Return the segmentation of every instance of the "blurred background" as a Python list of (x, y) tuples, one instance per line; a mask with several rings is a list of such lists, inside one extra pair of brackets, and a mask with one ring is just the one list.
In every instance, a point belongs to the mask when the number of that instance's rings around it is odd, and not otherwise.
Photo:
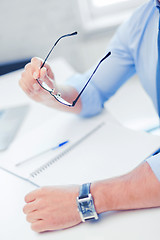
[(63, 39), (57, 46), (51, 58), (63, 57), (69, 62), (76, 71), (83, 72), (93, 65), (104, 53), (110, 40), (117, 28), (124, 20), (128, 18), (131, 14), (139, 5), (143, 4), (147, 0), (66, 0), (13, 0), (0, 0), (0, 24), (1, 22), (0, 37), (1, 44), (0, 51), (0, 62), (1, 68), (7, 64), (11, 64), (15, 62), (27, 62), (31, 57), (36, 56), (44, 59), (57, 38), (64, 34), (69, 33), (74, 31), (78, 31), (78, 35), (67, 39)]

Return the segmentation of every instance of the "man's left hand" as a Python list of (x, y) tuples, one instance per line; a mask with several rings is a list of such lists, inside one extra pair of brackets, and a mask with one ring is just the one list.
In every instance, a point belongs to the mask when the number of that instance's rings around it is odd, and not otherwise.
[(79, 190), (79, 186), (75, 185), (72, 185), (67, 187), (43, 187), (28, 194), (25, 198), (26, 205), (24, 206), (23, 211), (26, 215), (27, 221), (31, 223), (31, 229), (37, 232), (42, 232), (50, 230), (56, 230), (68, 228), (76, 225), (80, 223), (81, 219), (78, 210), (76, 200)]

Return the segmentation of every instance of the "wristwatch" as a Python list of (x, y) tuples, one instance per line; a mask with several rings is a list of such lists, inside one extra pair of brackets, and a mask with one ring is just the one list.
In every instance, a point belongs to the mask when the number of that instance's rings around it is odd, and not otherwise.
[(90, 191), (90, 183), (86, 183), (86, 184), (81, 185), (79, 195), (77, 198), (78, 212), (79, 210), (80, 216), (83, 222), (87, 221), (88, 220), (97, 220), (98, 218), (97, 212), (96, 212), (93, 199), (91, 194)]

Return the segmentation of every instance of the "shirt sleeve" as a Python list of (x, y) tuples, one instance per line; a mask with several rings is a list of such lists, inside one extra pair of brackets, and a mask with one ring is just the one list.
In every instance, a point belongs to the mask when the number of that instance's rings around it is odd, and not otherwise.
[[(97, 114), (101, 112), (104, 106), (104, 102), (108, 100), (120, 87), (121, 85), (135, 73), (135, 67), (134, 60), (132, 54), (130, 50), (130, 42), (132, 42), (132, 34), (129, 33), (132, 31), (130, 21), (128, 21), (120, 27), (110, 43), (104, 55), (109, 51), (111, 51), (111, 55), (107, 59), (102, 62), (97, 71), (82, 94), (81, 96), (82, 106), (82, 110), (80, 114), (83, 117), (89, 117)], [(67, 84), (72, 86), (80, 92), (90, 76), (94, 69), (94, 67), (83, 74), (78, 74), (67, 80)]]
[(146, 160), (150, 166), (155, 175), (160, 182), (160, 153), (157, 154), (152, 156)]

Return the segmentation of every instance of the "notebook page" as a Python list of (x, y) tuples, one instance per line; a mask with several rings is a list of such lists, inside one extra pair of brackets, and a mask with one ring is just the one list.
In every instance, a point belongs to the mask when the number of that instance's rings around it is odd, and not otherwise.
[(38, 173), (33, 175), (34, 171), (30, 173), (29, 179), (40, 186), (49, 185), (78, 184), (95, 180), (113, 177), (119, 175), (126, 173), (131, 170), (139, 164), (150, 155), (156, 151), (160, 146), (160, 137), (150, 135), (146, 133), (134, 131), (118, 125), (106, 122), (99, 127), (99, 128), (78, 144), (73, 144), (73, 147), (69, 151), (65, 151), (59, 156), (55, 162), (53, 157), (51, 160), (50, 158), (51, 164), (48, 164), (48, 167), (39, 169)]
[[(58, 113), (55, 117), (50, 119), (43, 124), (37, 127), (23, 136), (16, 139), (16, 140), (8, 151), (0, 156), (0, 166), (22, 177), (28, 178), (30, 173), (35, 169), (39, 167), (47, 162), (56, 155), (66, 148), (73, 144), (76, 140), (80, 139), (84, 136), (105, 119), (109, 122), (110, 121), (114, 121), (112, 117), (108, 113), (100, 114), (102, 115), (91, 119), (83, 119), (78, 117), (71, 114), (62, 113)], [(53, 151), (49, 151), (47, 154), (43, 155), (43, 154), (35, 158), (30, 161), (25, 162), (25, 160), (50, 148), (56, 146), (60, 143), (67, 140), (70, 140), (67, 144), (60, 148)], [(24, 163), (17, 167), (16, 165), (20, 163)]]

